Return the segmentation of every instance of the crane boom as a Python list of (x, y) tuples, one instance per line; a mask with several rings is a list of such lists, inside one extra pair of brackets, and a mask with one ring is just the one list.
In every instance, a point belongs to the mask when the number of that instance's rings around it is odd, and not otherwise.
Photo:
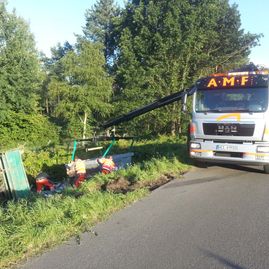
[(134, 118), (161, 107), (165, 106), (172, 103), (182, 99), (186, 94), (188, 95), (192, 95), (195, 89), (194, 87), (189, 88), (191, 89), (186, 89), (172, 94), (168, 96), (166, 96), (153, 102), (153, 103), (147, 105), (131, 111), (128, 113), (115, 118), (108, 121), (102, 124), (103, 129), (104, 128), (108, 128), (112, 126), (117, 125), (123, 122), (126, 122), (133, 119)]

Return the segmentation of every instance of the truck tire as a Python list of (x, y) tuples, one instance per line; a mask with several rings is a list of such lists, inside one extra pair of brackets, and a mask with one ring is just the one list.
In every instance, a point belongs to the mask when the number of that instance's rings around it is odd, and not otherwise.
[(269, 174), (269, 164), (265, 165), (262, 167), (264, 168), (264, 172), (265, 174)]
[(200, 168), (207, 168), (208, 166), (206, 162), (198, 161), (199, 160), (194, 160), (194, 165)]

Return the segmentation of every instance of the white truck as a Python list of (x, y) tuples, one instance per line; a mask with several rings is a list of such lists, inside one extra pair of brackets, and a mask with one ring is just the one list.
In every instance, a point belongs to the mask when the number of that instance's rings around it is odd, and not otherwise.
[(235, 72), (223, 74), (215, 74), (198, 80), (195, 85), (192, 110), (192, 118), (189, 129), (190, 135), (189, 152), (191, 158), (200, 162), (213, 162), (238, 164), (247, 165), (263, 165), (265, 173), (269, 173), (269, 116), (268, 71), (251, 71), (249, 72)]
[(265, 173), (269, 173), (269, 105), (268, 83), (269, 73), (267, 69), (262, 71), (245, 71), (216, 74), (200, 79), (190, 88), (159, 99), (152, 103), (111, 120), (103, 124), (104, 129), (132, 119), (153, 110), (180, 100), (183, 100), (182, 109), (186, 112), (186, 106), (187, 96), (193, 95), (192, 117), (189, 129), (189, 152), (191, 158), (201, 163), (213, 162), (238, 164), (247, 165), (263, 165)]

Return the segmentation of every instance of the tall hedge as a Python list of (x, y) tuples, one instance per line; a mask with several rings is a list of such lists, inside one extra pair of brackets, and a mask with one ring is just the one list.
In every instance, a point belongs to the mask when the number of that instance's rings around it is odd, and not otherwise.
[(56, 128), (47, 118), (39, 114), (26, 114), (21, 112), (17, 113), (13, 111), (10, 111), (0, 118), (0, 147), (1, 151), (8, 149), (12, 147), (16, 147), (20, 145), (24, 145), (32, 147), (42, 147), (50, 144), (59, 142), (58, 130)]

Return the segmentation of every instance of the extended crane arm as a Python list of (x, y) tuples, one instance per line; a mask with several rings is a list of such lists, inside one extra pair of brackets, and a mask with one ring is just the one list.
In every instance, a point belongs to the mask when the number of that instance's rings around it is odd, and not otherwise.
[(194, 86), (189, 89), (183, 90), (179, 92), (174, 93), (170, 95), (157, 100), (152, 103), (142, 107), (134, 110), (126, 114), (124, 114), (114, 119), (112, 119), (106, 122), (102, 125), (103, 128), (107, 128), (116, 125), (120, 124), (120, 123), (128, 121), (134, 118), (144, 114), (155, 109), (162, 107), (182, 99), (187, 95), (192, 95), (196, 89), (195, 86)]

